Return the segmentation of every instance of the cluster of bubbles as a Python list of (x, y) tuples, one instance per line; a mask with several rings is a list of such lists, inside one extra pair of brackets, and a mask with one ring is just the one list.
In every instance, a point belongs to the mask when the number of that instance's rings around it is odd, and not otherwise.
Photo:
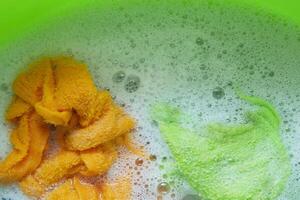
[[(140, 86), (140, 82), (141, 82), (139, 77), (135, 75), (129, 75), (126, 80), (124, 86), (125, 90), (129, 93), (133, 93), (133, 92), (137, 91)], [(126, 76), (125, 72), (121, 71), (117, 71), (113, 76), (112, 79), (114, 83), (119, 83), (123, 82)]]

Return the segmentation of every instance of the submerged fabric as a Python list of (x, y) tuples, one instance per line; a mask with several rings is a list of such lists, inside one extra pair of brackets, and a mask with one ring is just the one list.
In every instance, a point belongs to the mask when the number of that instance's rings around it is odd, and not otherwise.
[(164, 104), (155, 105), (152, 111), (152, 117), (158, 124), (162, 135), (174, 156), (179, 168), (181, 172), (192, 187), (199, 192), (199, 194), (208, 199), (221, 200), (258, 200), (275, 199), (283, 190), (291, 171), (289, 157), (281, 139), (279, 130), (280, 126), (280, 118), (273, 106), (267, 102), (259, 98), (240, 95), (241, 98), (254, 105), (258, 106), (258, 110), (247, 112), (246, 117), (247, 123), (234, 125), (230, 125), (218, 123), (210, 124), (205, 127), (199, 132), (187, 129), (183, 127), (180, 121), (181, 113), (177, 108)]
[(11, 152), (4, 160), (0, 162), (0, 182), (3, 183), (18, 181), (35, 170), (38, 167), (42, 160), (43, 153), (46, 147), (49, 135), (49, 130), (47, 126), (37, 114), (33, 113), (27, 113), (23, 115), (18, 123), (18, 127), (13, 130), (11, 137), (11, 141), (13, 148)]
[[(46, 58), (33, 63), (30, 67), (18, 75), (13, 84), (14, 97), (6, 112), (6, 119), (15, 125), (10, 138), (13, 148), (11, 152), (4, 160), (0, 161), (0, 183), (18, 182), (21, 189), (25, 194), (38, 198), (44, 197), (48, 191), (62, 182), (66, 179), (77, 176), (92, 179), (99, 176), (103, 176), (107, 173), (118, 158), (117, 148), (122, 145), (137, 155), (144, 155), (132, 142), (128, 136), (136, 124), (135, 120), (116, 104), (108, 91), (98, 90), (86, 65), (70, 57), (57, 57), (55, 58)], [(46, 199), (95, 199), (99, 196), (97, 184), (91, 185), (82, 184), (79, 180), (75, 179), (62, 184), (49, 195)], [(112, 194), (115, 199), (119, 199), (119, 187), (112, 188), (106, 182), (102, 188), (108, 188), (112, 190), (104, 190), (103, 195)], [(126, 182), (120, 186), (126, 185), (126, 200), (131, 196), (131, 182)]]

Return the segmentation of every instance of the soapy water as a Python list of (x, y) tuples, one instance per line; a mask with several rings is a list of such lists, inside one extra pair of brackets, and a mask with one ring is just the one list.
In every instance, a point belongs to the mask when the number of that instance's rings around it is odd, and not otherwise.
[[(210, 122), (218, 122), (237, 123), (241, 122), (244, 111), (250, 109), (247, 104), (239, 100), (234, 93), (233, 87), (237, 85), (246, 93), (261, 97), (273, 103), (282, 117), (281, 135), (291, 157), (293, 172), (285, 189), (279, 200), (297, 200), (300, 195), (300, 88), (300, 29), (293, 24), (263, 11), (209, 3), (173, 4), (157, 1), (151, 3), (137, 4), (131, 7), (118, 2), (110, 9), (89, 8), (71, 16), (58, 18), (57, 23), (51, 24), (31, 33), (0, 52), (0, 111), (2, 119), (6, 107), (12, 95), (11, 84), (18, 72), (27, 64), (40, 57), (61, 54), (73, 56), (87, 63), (98, 87), (109, 89), (118, 103), (137, 119), (138, 123), (134, 136), (136, 143), (143, 146), (153, 157), (149, 160), (141, 159), (122, 149), (120, 158), (108, 175), (112, 178), (129, 170), (133, 177), (133, 199), (145, 199), (149, 200), (164, 199), (197, 199), (194, 192), (182, 179), (172, 175), (175, 170), (173, 159), (156, 126), (150, 119), (149, 109), (155, 102), (168, 102), (178, 106), (191, 115), (192, 119), (187, 122), (186, 126), (192, 126), (199, 123), (204, 125)], [(8, 199), (29, 199), (14, 185), (0, 187), (0, 197)], [(2, 120), (0, 129), (1, 159), (10, 151), (7, 130), (9, 126)]]

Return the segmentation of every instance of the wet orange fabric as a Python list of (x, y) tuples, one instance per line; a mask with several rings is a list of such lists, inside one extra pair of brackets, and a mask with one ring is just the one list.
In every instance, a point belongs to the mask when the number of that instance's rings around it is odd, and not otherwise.
[[(135, 126), (135, 121), (125, 113), (123, 109), (116, 105), (108, 91), (98, 90), (94, 83), (86, 65), (68, 57), (57, 57), (55, 58), (47, 58), (34, 63), (17, 77), (13, 84), (13, 90), (16, 96), (8, 108), (6, 114), (6, 119), (15, 123), (16, 127), (11, 134), (10, 140), (13, 146), (13, 150), (0, 164), (0, 183), (18, 181), (23, 193), (38, 198), (44, 195), (49, 188), (60, 182), (66, 181), (51, 192), (46, 194), (45, 198), (51, 200), (62, 199), (72, 199), (88, 200), (99, 199), (100, 192), (96, 186), (83, 183), (77, 178), (65, 180), (76, 175), (89, 177), (106, 174), (118, 157), (117, 145), (123, 144), (136, 154), (142, 155), (141, 151), (134, 147), (127, 135)], [(107, 200), (126, 200), (130, 198), (131, 184), (129, 179), (124, 179), (114, 184), (104, 184), (102, 196)], [(55, 135), (54, 144), (47, 145), (50, 132), (49, 125), (55, 129)], [(42, 155), (48, 145), (51, 157)], [(53, 156), (53, 150), (58, 152)]]
[(13, 150), (4, 161), (1, 162), (0, 167), (0, 182), (10, 182), (20, 180), (21, 178), (35, 170), (39, 165), (42, 159), (43, 153), (46, 146), (49, 134), (49, 129), (39, 116), (33, 113), (33, 114), (28, 113), (22, 117), (18, 128), (13, 132), (11, 140), (13, 145), (15, 145)]
[(82, 183), (79, 179), (75, 177), (73, 180), (73, 185), (77, 193), (80, 200), (99, 200), (100, 193), (97, 187), (93, 185), (89, 184)]
[(67, 125), (69, 120), (70, 120), (72, 114), (72, 110), (63, 111), (59, 111), (57, 110), (57, 106), (55, 100), (55, 81), (54, 72), (52, 68), (50, 67), (51, 68), (46, 68), (45, 73), (45, 75), (42, 89), (43, 93), (42, 100), (34, 105), (35, 109), (39, 115), (43, 117), (46, 122), (51, 124), (58, 125)]
[(28, 70), (20, 74), (15, 80), (13, 84), (13, 90), (16, 95), (26, 102), (32, 105), (32, 106), (36, 103), (40, 101), (42, 98), (42, 93), (43, 95), (42, 89), (44, 81), (45, 76), (47, 69), (51, 68), (51, 63), (50, 59), (43, 59), (39, 61), (34, 63), (30, 66)]
[(94, 119), (98, 117), (97, 115), (101, 114), (102, 107), (105, 102), (103, 96), (100, 95), (100, 97), (97, 89), (93, 82), (92, 78), (88, 70), (86, 65), (78, 62), (70, 58), (66, 58), (62, 57), (62, 58), (53, 59), (52, 62), (55, 67), (56, 89), (56, 101), (58, 106), (58, 110), (69, 110), (74, 109), (80, 118), (80, 124), (84, 127), (89, 125)]
[(75, 166), (79, 164), (80, 164), (80, 158), (78, 154), (74, 152), (64, 151), (58, 153), (58, 155), (54, 156), (54, 157), (44, 161), (41, 165), (36, 171), (33, 175), (41, 184), (45, 185), (49, 185), (56, 182), (67, 175), (69, 171), (70, 170)]
[(56, 188), (46, 196), (46, 200), (80, 200), (78, 195), (74, 187), (73, 186), (72, 180), (67, 180), (67, 181)]
[(42, 196), (45, 190), (45, 186), (44, 186), (37, 181), (32, 175), (28, 175), (23, 179), (22, 180), (19, 184), (20, 187), (23, 192), (29, 196), (38, 197)]
[[(80, 158), (82, 162), (81, 166), (77, 166), (74, 170), (84, 176), (95, 176), (100, 175), (106, 173), (117, 158), (118, 152), (117, 154), (116, 145), (112, 142), (108, 142), (104, 144), (94, 148), (79, 152)], [(65, 128), (60, 128), (57, 130), (56, 137), (56, 142), (59, 144), (60, 148), (66, 150), (65, 146), (64, 135), (67, 131)]]
[(27, 103), (18, 97), (14, 97), (13, 101), (12, 102), (9, 106), (6, 112), (6, 120), (13, 120), (19, 117), (20, 117), (27, 112), (29, 112), (31, 108), (31, 105)]
[(91, 176), (100, 175), (106, 173), (117, 158), (117, 153), (115, 145), (111, 143), (108, 143), (101, 146), (95, 148), (80, 152), (80, 156), (85, 166), (85, 170), (82, 170), (80, 173), (85, 176)]
[(90, 184), (82, 183), (79, 179), (75, 177), (74, 179), (70, 179), (66, 180), (63, 184), (59, 185), (57, 188), (50, 192), (46, 195), (46, 200), (99, 200), (100, 193), (99, 192), (96, 186), (94, 186)]
[[(38, 191), (42, 190), (42, 191), (52, 184), (57, 182), (61, 180), (63, 178), (67, 176), (72, 175), (70, 172), (73, 172), (75, 167), (81, 163), (80, 156), (75, 152), (66, 151), (62, 151), (53, 157), (43, 161), (39, 167), (33, 174), (26, 177), (21, 181), (21, 187), (24, 192), (29, 191), (31, 191), (30, 186), (31, 188), (31, 183), (35, 181), (42, 186), (38, 189)], [(39, 196), (39, 191), (37, 194), (33, 194), (33, 192), (32, 192), (28, 195)]]
[(102, 200), (127, 200), (131, 199), (131, 197), (132, 187), (130, 178), (126, 177), (121, 177), (123, 178), (119, 178), (115, 183), (105, 184), (102, 187)]
[(89, 126), (88, 127), (71, 131), (70, 133), (66, 135), (66, 144), (69, 149), (74, 150), (80, 150), (80, 151), (92, 148), (109, 141), (116, 138), (121, 135), (127, 133), (134, 128), (135, 122), (132, 118), (125, 114), (123, 110), (119, 107), (113, 104), (111, 104), (103, 114), (101, 118)]
[(55, 72), (52, 68), (53, 66), (50, 67), (45, 69), (45, 75), (42, 89), (43, 93), (42, 99), (34, 105), (36, 112), (44, 118), (46, 122), (51, 124), (58, 125), (67, 125), (69, 120), (70, 120), (72, 114), (72, 110), (58, 110), (57, 107), (55, 99), (55, 92), (56, 88), (55, 83), (55, 78), (54, 76)]
[(72, 110), (75, 110), (80, 119), (79, 121), (81, 126), (86, 127), (101, 115), (103, 107), (107, 100), (111, 98), (108, 92), (104, 91), (99, 92), (94, 84), (86, 65), (67, 57), (59, 57), (57, 58), (49, 59), (47, 58), (33, 64), (29, 69), (18, 76), (13, 85), (13, 89), (17, 96), (26, 102), (35, 107), (37, 113), (43, 117), (47, 123), (66, 126), (72, 115)]
[(13, 167), (19, 162), (23, 160), (27, 155), (29, 150), (30, 141), (29, 122), (29, 115), (27, 114), (20, 119), (19, 126), (15, 129), (12, 131), (11, 135), (10, 140), (13, 146), (13, 149), (11, 153), (7, 156), (5, 160), (1, 161), (0, 166), (0, 177), (2, 177)]

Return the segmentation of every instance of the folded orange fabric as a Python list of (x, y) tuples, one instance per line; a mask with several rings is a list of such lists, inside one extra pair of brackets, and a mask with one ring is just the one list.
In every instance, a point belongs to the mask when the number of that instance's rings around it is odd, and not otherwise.
[[(16, 125), (11, 134), (10, 140), (13, 146), (13, 150), (0, 164), (0, 182), (5, 183), (18, 181), (23, 193), (38, 198), (44, 195), (48, 200), (65, 199), (95, 200), (101, 197), (105, 200), (125, 200), (130, 198), (131, 186), (129, 179), (124, 179), (114, 185), (108, 184), (103, 185), (101, 193), (95, 185), (82, 183), (76, 176), (83, 176), (87, 177), (103, 175), (109, 170), (118, 157), (117, 146), (121, 144), (126, 146), (136, 154), (143, 155), (129, 141), (128, 134), (135, 126), (135, 120), (128, 115), (122, 108), (115, 104), (109, 92), (97, 89), (94, 83), (86, 65), (69, 57), (44, 58), (32, 64), (17, 77), (13, 84), (14, 97), (6, 112), (6, 119)], [(56, 154), (47, 155), (53, 145), (48, 145), (50, 132), (56, 133), (54, 143), (59, 147)], [(48, 189), (62, 182), (53, 192), (47, 193)]]

